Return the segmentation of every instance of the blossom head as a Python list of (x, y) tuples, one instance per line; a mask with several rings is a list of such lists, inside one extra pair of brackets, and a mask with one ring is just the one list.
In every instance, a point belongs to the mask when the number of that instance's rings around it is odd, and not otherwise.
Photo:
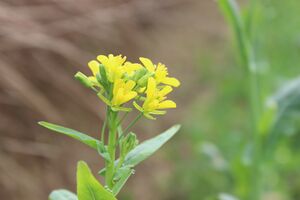
[(121, 55), (115, 56), (111, 54), (107, 56), (103, 55), (99, 55), (96, 60), (89, 61), (88, 65), (92, 73), (92, 76), (86, 76), (80, 72), (76, 76), (80, 81), (97, 92), (99, 98), (102, 100), (115, 111), (131, 111), (131, 107), (125, 107), (123, 106), (133, 100), (133, 104), (136, 109), (143, 113), (143, 115), (150, 119), (156, 119), (151, 115), (161, 115), (166, 113), (165, 109), (174, 108), (176, 107), (176, 102), (167, 99), (167, 95), (174, 89), (171, 87), (177, 87), (181, 84), (176, 78), (170, 77), (166, 66), (161, 63), (154, 65), (150, 59), (141, 57), (140, 59), (141, 63), (134, 63), (127, 61), (125, 55), (123, 58)]

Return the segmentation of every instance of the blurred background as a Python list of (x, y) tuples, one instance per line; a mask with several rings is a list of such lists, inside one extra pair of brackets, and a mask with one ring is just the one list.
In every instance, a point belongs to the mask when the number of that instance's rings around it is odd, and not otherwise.
[[(176, 123), (181, 123), (183, 128), (178, 135), (159, 152), (138, 167), (118, 198), (124, 200), (164, 200), (189, 199), (193, 200), (234, 199), (228, 194), (243, 198), (247, 185), (247, 171), (238, 164), (240, 159), (247, 161), (247, 146), (251, 133), (249, 126), (249, 103), (247, 99), (248, 88), (245, 79), (245, 71), (238, 61), (235, 42), (215, 0), (78, 0), (1, 0), (0, 5), (0, 199), (15, 200), (19, 199), (28, 200), (46, 199), (51, 190), (61, 188), (76, 191), (76, 164), (78, 160), (86, 160), (96, 173), (102, 163), (97, 154), (80, 143), (37, 126), (37, 121), (44, 120), (70, 127), (98, 137), (104, 114), (104, 105), (93, 93), (74, 80), (73, 75), (78, 71), (89, 73), (86, 63), (100, 54), (122, 54), (127, 56), (129, 60), (137, 61), (140, 56), (148, 57), (157, 62), (164, 62), (168, 67), (171, 75), (180, 78), (182, 85), (170, 97), (178, 103), (178, 107), (156, 121), (144, 120), (135, 127), (141, 141), (151, 137)], [(253, 43), (261, 76), (260, 83), (262, 94), (261, 99), (265, 100), (287, 81), (300, 75), (300, 0), (249, 0), (239, 2), (243, 14), (253, 17), (248, 30)], [(266, 164), (264, 200), (300, 199), (299, 112), (293, 112), (282, 126), (274, 157), (276, 164)]]

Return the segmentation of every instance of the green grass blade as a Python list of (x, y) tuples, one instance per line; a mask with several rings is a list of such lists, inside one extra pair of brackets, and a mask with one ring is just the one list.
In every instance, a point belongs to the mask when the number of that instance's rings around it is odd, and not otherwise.
[(234, 33), (235, 34), (239, 49), (240, 56), (244, 66), (248, 68), (249, 70), (253, 66), (249, 66), (249, 57), (251, 53), (249, 43), (247, 39), (246, 34), (244, 28), (244, 23), (240, 13), (238, 5), (235, 0), (218, 0), (219, 8), (223, 11), (224, 15), (228, 22)]

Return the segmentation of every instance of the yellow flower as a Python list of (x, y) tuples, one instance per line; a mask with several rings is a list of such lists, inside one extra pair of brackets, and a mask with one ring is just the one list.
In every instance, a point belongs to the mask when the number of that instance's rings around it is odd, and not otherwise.
[(161, 63), (154, 65), (150, 59), (141, 57), (140, 60), (142, 64), (126, 62), (126, 56), (122, 57), (121, 55), (115, 56), (111, 54), (107, 56), (103, 55), (99, 55), (96, 60), (89, 61), (88, 65), (93, 75), (88, 77), (80, 72), (78, 72), (75, 76), (81, 83), (97, 92), (98, 97), (115, 111), (129, 111), (132, 109), (130, 108), (121, 107), (126, 103), (135, 98), (138, 101), (142, 101), (143, 103), (141, 107), (135, 102), (133, 102), (134, 106), (144, 114), (147, 118), (154, 119), (151, 114), (165, 114), (164, 109), (172, 108), (176, 108), (176, 103), (170, 100), (165, 100), (167, 99), (166, 95), (170, 93), (174, 89), (170, 86), (177, 87), (181, 84), (176, 78), (168, 77), (168, 72), (166, 66)]
[(161, 63), (158, 63), (157, 66), (153, 64), (151, 60), (147, 58), (141, 57), (140, 56), (140, 60), (149, 72), (154, 72), (155, 74), (154, 76), (157, 83), (157, 84), (162, 83), (176, 87), (177, 87), (181, 84), (180, 83), (177, 79), (172, 77), (168, 77), (168, 73), (167, 69), (165, 65)]
[(133, 91), (133, 89), (136, 84), (134, 81), (130, 80), (126, 82), (124, 80), (120, 79), (119, 79), (115, 81), (113, 91), (113, 97), (111, 103), (112, 106), (114, 106), (118, 107), (134, 98), (135, 97), (137, 96), (137, 92)]
[(100, 69), (99, 67), (100, 63), (95, 60), (93, 60), (89, 62), (88, 65), (93, 75), (94, 76), (89, 76), (88, 78), (92, 83), (93, 85), (101, 87), (100, 83), (97, 81), (96, 76), (99, 73)]
[(163, 87), (161, 90), (157, 88), (157, 84), (155, 79), (151, 76), (148, 80), (146, 92), (146, 98), (144, 102), (142, 107), (141, 107), (135, 102), (134, 101), (134, 106), (139, 110), (144, 113), (145, 116), (151, 119), (156, 119), (151, 116), (151, 114), (165, 114), (166, 112), (160, 109), (176, 108), (176, 104), (174, 101), (168, 100), (164, 100), (166, 99), (166, 95), (170, 93), (172, 91), (172, 87), (168, 86)]
[[(122, 57), (122, 55), (115, 56), (111, 54), (107, 55), (109, 56), (100, 55), (96, 58), (104, 65), (104, 69), (105, 68), (108, 80), (113, 83), (115, 81), (119, 79), (123, 76), (124, 70), (123, 66), (122, 66), (126, 59), (126, 56)], [(97, 72), (97, 70), (93, 70), (96, 72)]]

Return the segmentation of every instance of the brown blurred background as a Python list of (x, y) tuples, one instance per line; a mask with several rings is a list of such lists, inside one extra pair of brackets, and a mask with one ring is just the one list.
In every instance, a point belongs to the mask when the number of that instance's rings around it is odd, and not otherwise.
[[(75, 191), (75, 180), (76, 162), (81, 159), (87, 161), (95, 173), (102, 163), (96, 153), (80, 143), (60, 135), (55, 134), (38, 126), (37, 121), (46, 120), (79, 130), (96, 137), (103, 118), (103, 103), (90, 91), (73, 79), (73, 75), (78, 70), (89, 73), (86, 63), (100, 54), (122, 54), (135, 61), (141, 56), (149, 57), (156, 62), (161, 61), (167, 65), (171, 74), (181, 79), (182, 85), (172, 96), (178, 104), (178, 109), (171, 111), (156, 122), (145, 120), (136, 127), (140, 140), (151, 137), (173, 124), (181, 122), (186, 113), (186, 109), (198, 93), (207, 91), (201, 85), (195, 73), (199, 73), (197, 61), (198, 55), (222, 47), (225, 39), (224, 33), (225, 25), (215, 2), (211, 0), (76, 0), (1, 0), (0, 5), (0, 200), (45, 200), (52, 189), (65, 188)], [(164, 199), (167, 192), (165, 185), (172, 174), (172, 162), (165, 157), (166, 146), (162, 151), (138, 167), (135, 174), (124, 189), (121, 195), (124, 199)], [(175, 137), (173, 142), (180, 143), (179, 138)]]

